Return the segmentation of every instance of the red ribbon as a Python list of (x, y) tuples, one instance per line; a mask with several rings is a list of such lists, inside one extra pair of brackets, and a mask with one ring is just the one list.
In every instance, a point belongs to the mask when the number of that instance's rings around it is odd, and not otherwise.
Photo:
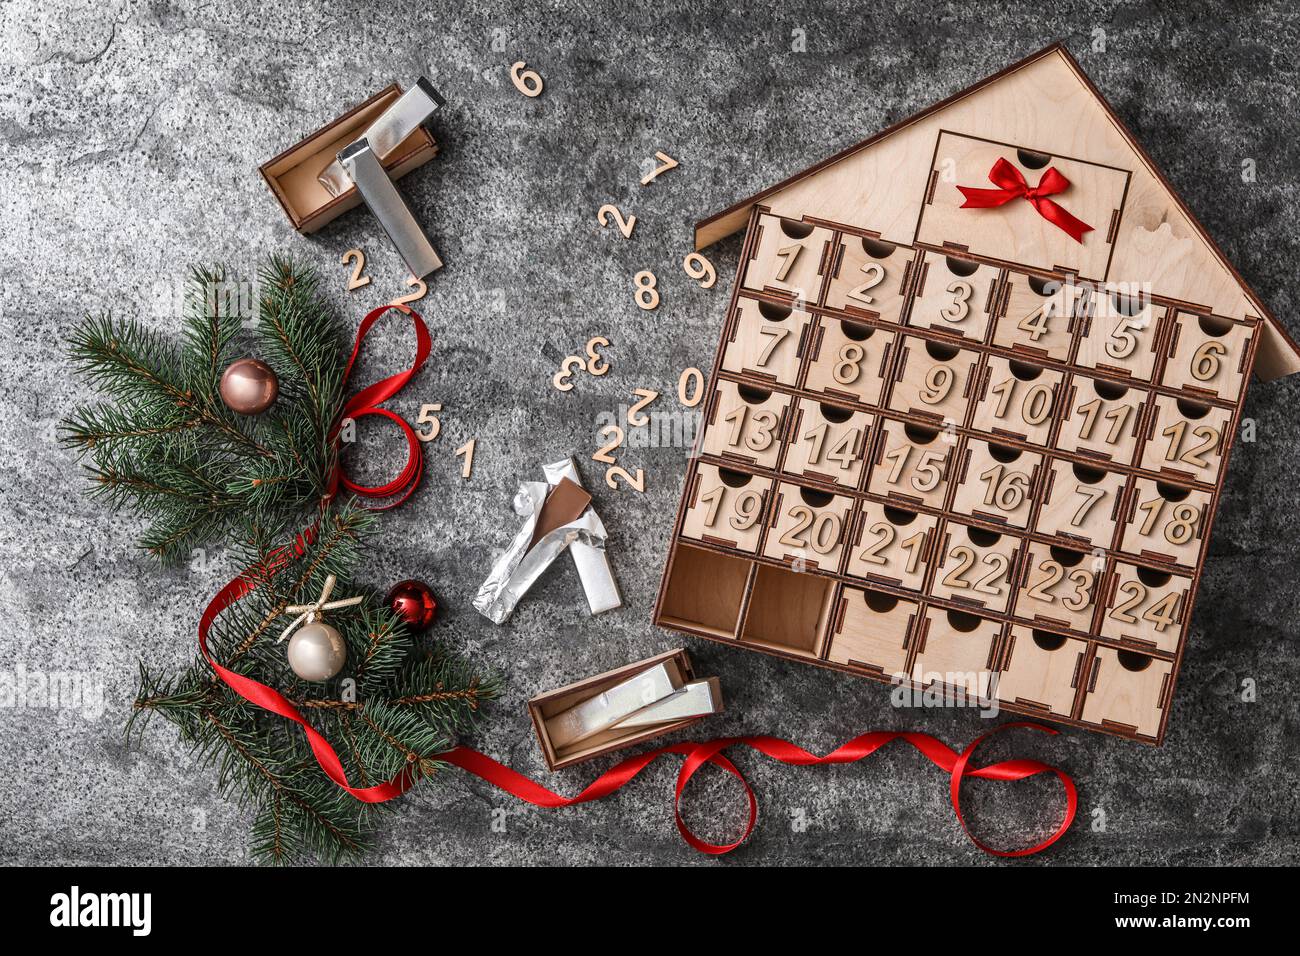
[[(1016, 759), (973, 769), (968, 765), (975, 748), (990, 735), (1012, 727), (1023, 727), (1055, 735), (1055, 729), (1028, 723), (1010, 723), (979, 736), (960, 755), (934, 737), (921, 733), (880, 731), (862, 734), (821, 758), (774, 736), (753, 736), (674, 744), (629, 758), (603, 774), (575, 797), (565, 798), (475, 750), (461, 746), (433, 757), (462, 769), (533, 805), (556, 809), (601, 799), (618, 791), (658, 757), (669, 753), (685, 755), (676, 783), (674, 809), (677, 827), (688, 844), (700, 852), (716, 855), (733, 851), (748, 838), (757, 820), (758, 806), (756, 796), (741, 772), (721, 751), (742, 744), (782, 763), (798, 766), (855, 763), (897, 739), (906, 741), (950, 776), (950, 797), (957, 819), (974, 844), (987, 853), (1008, 858), (1037, 853), (1053, 844), (1070, 828), (1077, 810), (1077, 793), (1072, 779), (1060, 769), (1034, 760)], [(279, 691), (218, 664), (208, 649), (208, 635), (217, 615), (304, 554), (318, 533), (316, 524), (300, 533), (292, 544), (273, 553), (266, 563), (246, 570), (219, 591), (203, 612), (198, 629), (200, 651), (221, 680), (246, 701), (301, 725), (319, 766), (334, 783), (360, 801), (378, 804), (401, 795), (416, 781), (409, 765), (386, 782), (361, 788), (351, 786), (335, 749)], [(960, 806), (960, 786), (965, 778), (1007, 781), (1018, 780), (1048, 772), (1059, 778), (1066, 792), (1066, 816), (1055, 832), (1040, 843), (1022, 849), (1002, 850), (983, 843), (970, 831)], [(331, 477), (326, 502), (340, 484), (361, 498), (397, 498), (374, 508), (389, 509), (407, 500), (420, 480), (423, 461), (419, 441), (409, 423), (380, 404), (401, 390), (427, 359), (432, 343), (422, 317), (404, 305), (390, 305), (372, 311), (362, 321), (344, 379), (350, 374), (364, 340), (373, 325), (390, 307), (409, 315), (416, 330), (417, 352), (410, 368), (364, 389), (347, 402), (329, 437), (336, 440), (343, 421), (378, 414), (397, 423), (408, 443), (408, 462), (394, 479), (380, 486), (361, 486), (349, 480), (339, 466)], [(747, 823), (740, 838), (730, 844), (712, 844), (694, 835), (681, 816), (681, 797), (690, 779), (707, 763), (734, 775), (744, 787), (749, 806)]]
[[(215, 595), (201, 617), (198, 632), (199, 649), (218, 677), (240, 696), (255, 705), (302, 725), (321, 769), (337, 785), (359, 800), (372, 803), (386, 801), (404, 793), (415, 782), (408, 766), (387, 782), (364, 788), (352, 788), (335, 750), (304, 718), (288, 699), (272, 688), (218, 664), (207, 648), (210, 628), (218, 615), (303, 554), (318, 532), (315, 523), (298, 535), (292, 544), (275, 552), (265, 564), (247, 569)], [(330, 477), (323, 505), (331, 499), (340, 485), (362, 498), (397, 498), (371, 507), (375, 510), (386, 510), (404, 502), (414, 492), (422, 475), (423, 453), (412, 426), (391, 410), (379, 406), (401, 390), (421, 367), (431, 351), (431, 339), (425, 323), (417, 313), (405, 305), (393, 304), (374, 309), (363, 318), (343, 376), (346, 383), (370, 329), (390, 308), (409, 316), (416, 332), (416, 352), (410, 368), (366, 387), (346, 402), (338, 420), (329, 432), (328, 440), (336, 443), (343, 422), (377, 414), (396, 422), (407, 441), (408, 460), (395, 478), (379, 486), (362, 486), (348, 479), (340, 462)]]
[(1041, 216), (1065, 231), (1077, 242), (1082, 243), (1082, 236), (1094, 228), (1074, 216), (1048, 197), (1065, 191), (1071, 184), (1055, 167), (1049, 167), (1042, 176), (1038, 185), (1030, 189), (1022, 173), (1004, 158), (999, 158), (988, 174), (990, 180), (998, 189), (957, 186), (966, 199), (960, 208), (989, 208), (1003, 205), (1017, 198), (1023, 198), (1031, 203)]
[[(705, 854), (722, 855), (739, 847), (753, 831), (757, 816), (757, 800), (746, 779), (722, 751), (736, 745), (745, 745), (781, 763), (798, 766), (852, 763), (867, 757), (894, 740), (903, 739), (950, 776), (950, 798), (957, 819), (972, 842), (984, 852), (1001, 857), (1019, 857), (1035, 854), (1052, 845), (1069, 829), (1077, 812), (1077, 792), (1071, 777), (1058, 768), (1035, 760), (1015, 759), (972, 769), (968, 763), (975, 749), (989, 736), (1018, 726), (1055, 735), (1059, 731), (1037, 724), (1017, 722), (1002, 725), (976, 738), (960, 755), (936, 738), (924, 733), (884, 731), (869, 732), (853, 739), (821, 758), (777, 737), (761, 736), (723, 738), (703, 743), (687, 742), (667, 746), (627, 759), (604, 773), (575, 797), (565, 798), (477, 751), (461, 746), (434, 758), (461, 768), (530, 804), (547, 808), (561, 808), (601, 799), (621, 789), (658, 757), (670, 753), (686, 755), (675, 786), (674, 814), (678, 829), (688, 845)], [(1023, 848), (1007, 850), (990, 847), (971, 832), (960, 806), (960, 786), (965, 778), (1006, 781), (1024, 779), (1042, 773), (1052, 773), (1061, 781), (1066, 795), (1066, 813), (1059, 827), (1042, 842)], [(712, 844), (697, 837), (685, 823), (680, 808), (682, 794), (691, 777), (707, 762), (735, 776), (744, 787), (749, 806), (747, 823), (741, 836), (730, 844)]]

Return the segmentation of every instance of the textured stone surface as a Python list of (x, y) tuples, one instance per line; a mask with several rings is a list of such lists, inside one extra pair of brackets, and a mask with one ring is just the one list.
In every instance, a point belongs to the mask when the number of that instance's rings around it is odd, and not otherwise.
[[(0, 671), (78, 672), (103, 683), (102, 708), (0, 708), (0, 839), (11, 862), (241, 863), (249, 815), (213, 794), (214, 771), (195, 765), (161, 722), (129, 748), (121, 737), (139, 656), (158, 667), (191, 660), (197, 611), (235, 567), (158, 572), (130, 546), (139, 526), (85, 499), (78, 468), (52, 441), (56, 419), (85, 392), (69, 375), (60, 344), (81, 314), (108, 308), (166, 318), (157, 305), (196, 261), (224, 260), (246, 271), (275, 249), (305, 257), (329, 277), (349, 318), (400, 292), (401, 266), (367, 213), (351, 213), (310, 239), (294, 234), (255, 171), (261, 161), (386, 83), (426, 72), (450, 102), (435, 124), (442, 155), (403, 183), (447, 260), (420, 306), (436, 331), (433, 361), (395, 406), (412, 417), (421, 402), (443, 402), (444, 433), (430, 448), (427, 484), (415, 501), (387, 518), (366, 574), (378, 587), (409, 575), (432, 581), (445, 607), (437, 637), (505, 673), (509, 689), (473, 743), (568, 793), (612, 761), (547, 776), (522, 707), (530, 695), (680, 643), (649, 620), (685, 461), (682, 448), (628, 449), (624, 463), (647, 471), (646, 494), (608, 490), (593, 467), (583, 468), (606, 522), (627, 608), (592, 621), (567, 558), (550, 571), (507, 627), (493, 627), (469, 607), (475, 587), (516, 526), (508, 505), (516, 483), (562, 453), (594, 450), (597, 419), (644, 386), (670, 393), (682, 368), (710, 362), (739, 248), (734, 238), (710, 253), (724, 278), (706, 294), (680, 272), (692, 223), (1063, 36), (1247, 279), (1295, 332), (1297, 14), (1288, 4), (1231, 4), (1232, 13), (1155, 4), (861, 4), (629, 5), (566, 4), (563, 13), (534, 4), (300, 3), (0, 0), (0, 284)], [(1077, 731), (988, 748), (1046, 755), (1073, 771), (1083, 795), (1079, 824), (1042, 863), (1293, 862), (1297, 853), (1296, 666), (1297, 382), (1254, 387), (1246, 408), (1258, 433), (1234, 455), (1165, 746), (1157, 750)], [(952, 821), (944, 777), (913, 753), (893, 749), (861, 766), (798, 771), (737, 754), (763, 804), (757, 833), (724, 863), (985, 862)], [(408, 798), (391, 818), (375, 859), (394, 863), (705, 862), (674, 834), (670, 801), (675, 768), (666, 762), (612, 801), (564, 812), (534, 811), (456, 773)], [(768, 731), (821, 751), (868, 727), (918, 728), (959, 744), (989, 725), (967, 712), (894, 711), (880, 685), (688, 639), (700, 671), (722, 676), (729, 711), (699, 729), (710, 735)], [(1015, 789), (971, 787), (972, 814), (993, 839), (1013, 840), (1057, 794), (1039, 780)], [(562, 395), (548, 384), (556, 362), (598, 332), (611, 337), (613, 372)], [(709, 836), (726, 837), (742, 810), (737, 791), (714, 779), (700, 782), (689, 817)], [(368, 251), (372, 286), (347, 295), (339, 255), (356, 244)], [(630, 242), (596, 226), (594, 210), (613, 201), (640, 219)], [(664, 301), (655, 313), (633, 307), (630, 275), (654, 269)], [(526, 100), (505, 75), (518, 58), (546, 76), (545, 94)], [(639, 165), (660, 148), (682, 164), (643, 190)], [(474, 478), (462, 482), (452, 450), (477, 435)], [(369, 356), (369, 370), (395, 366), (410, 347), (397, 339)], [(1239, 699), (1243, 680), (1257, 683), (1257, 703)], [(1257, 182), (1242, 182), (1243, 160), (1257, 163)], [(804, 31), (807, 53), (791, 52), (793, 31)]]

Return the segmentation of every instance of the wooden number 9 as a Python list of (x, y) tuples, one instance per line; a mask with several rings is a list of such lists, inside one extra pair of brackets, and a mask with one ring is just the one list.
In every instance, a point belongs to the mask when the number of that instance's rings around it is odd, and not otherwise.
[(683, 269), (688, 276), (699, 281), (701, 288), (708, 289), (712, 288), (716, 281), (716, 270), (707, 258), (696, 252), (691, 252), (683, 260)]
[(948, 366), (937, 365), (931, 367), (925, 377), (925, 387), (921, 390), (920, 398), (927, 403), (934, 405), (941, 403), (947, 397), (951, 390), (956, 376)]
[(737, 530), (747, 530), (755, 524), (761, 514), (762, 497), (760, 492), (753, 490), (746, 490), (737, 499), (734, 506), (736, 516), (729, 518), (729, 523)]

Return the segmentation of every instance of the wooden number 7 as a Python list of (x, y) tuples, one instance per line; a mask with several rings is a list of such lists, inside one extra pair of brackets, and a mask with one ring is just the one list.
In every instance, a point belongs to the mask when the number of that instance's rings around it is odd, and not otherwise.
[(641, 185), (647, 185), (659, 175), (678, 166), (679, 165), (677, 161), (661, 151), (656, 151), (655, 158), (660, 164), (640, 180)]

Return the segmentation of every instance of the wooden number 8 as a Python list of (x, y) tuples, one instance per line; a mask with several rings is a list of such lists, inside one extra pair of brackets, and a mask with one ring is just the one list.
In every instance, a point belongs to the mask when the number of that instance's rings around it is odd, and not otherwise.
[(850, 342), (840, 348), (837, 356), (838, 362), (834, 365), (832, 373), (836, 382), (847, 385), (856, 381), (861, 373), (860, 364), (865, 356), (865, 350), (858, 344)]
[(661, 299), (656, 289), (657, 279), (651, 271), (644, 270), (635, 274), (634, 281), (636, 288), (635, 297), (637, 305), (644, 310), (651, 310), (656, 309)]

